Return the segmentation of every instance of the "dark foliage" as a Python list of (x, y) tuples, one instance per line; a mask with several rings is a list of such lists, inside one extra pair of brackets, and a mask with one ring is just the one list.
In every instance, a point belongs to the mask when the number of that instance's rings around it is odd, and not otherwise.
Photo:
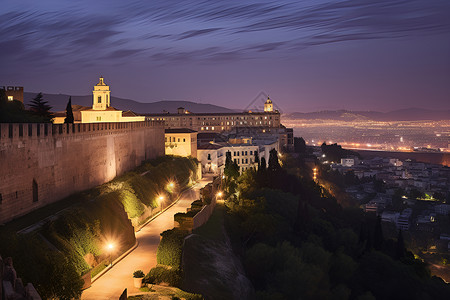
[(306, 144), (305, 140), (301, 137), (294, 137), (294, 151), (297, 153), (306, 153)]
[(31, 110), (33, 114), (41, 118), (42, 118), (43, 122), (51, 122), (53, 117), (53, 115), (50, 111), (52, 107), (48, 105), (48, 101), (45, 101), (41, 92), (40, 91), (31, 101), (29, 105)]
[(71, 101), (71, 97), (69, 97), (69, 100), (66, 107), (66, 117), (64, 121), (64, 123), (74, 124), (74, 117), (72, 107)]
[(342, 147), (336, 143), (328, 145), (324, 142), (321, 146), (322, 153), (323, 152), (326, 156), (328, 161), (341, 162), (339, 161), (343, 158), (349, 157), (351, 156), (360, 157), (360, 154), (356, 152), (350, 150), (342, 149)]
[(450, 297), (450, 287), (437, 279), (432, 278), (424, 264), (405, 249), (403, 238), (399, 232), (398, 242), (384, 239), (380, 219), (369, 214), (365, 215), (359, 208), (343, 208), (322, 187), (311, 181), (289, 174), (282, 169), (277, 172), (277, 178), (271, 176), (274, 172), (269, 169), (262, 172), (260, 167), (259, 172), (245, 172), (239, 179), (239, 201), (232, 205), (227, 228), (237, 251), (242, 254), (246, 271), (255, 288), (258, 299), (371, 299), (445, 299)]

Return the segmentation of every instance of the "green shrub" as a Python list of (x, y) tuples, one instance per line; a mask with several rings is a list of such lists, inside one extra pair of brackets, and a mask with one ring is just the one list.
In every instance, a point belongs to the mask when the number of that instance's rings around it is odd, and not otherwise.
[(202, 200), (196, 200), (192, 202), (191, 205), (191, 209), (193, 210), (198, 209), (196, 210), (201, 210), (203, 206), (204, 205)]
[(141, 270), (136, 270), (133, 274), (133, 278), (144, 278), (145, 275), (143, 271)]
[(160, 264), (171, 266), (178, 269), (180, 268), (181, 264), (182, 248), (185, 236), (187, 235), (187, 233), (178, 229), (174, 228), (175, 229), (168, 230), (161, 233), (162, 238), (158, 247), (157, 254), (157, 263)]
[(143, 282), (147, 283), (158, 284), (165, 282), (169, 284), (170, 286), (179, 287), (181, 283), (182, 278), (180, 273), (181, 273), (179, 269), (169, 269), (163, 266), (157, 266), (153, 268), (152, 268), (146, 276), (143, 281)]

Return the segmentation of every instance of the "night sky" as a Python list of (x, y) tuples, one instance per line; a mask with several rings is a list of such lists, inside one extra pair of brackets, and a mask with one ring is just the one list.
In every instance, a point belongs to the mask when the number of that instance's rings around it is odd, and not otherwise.
[(113, 96), (148, 102), (163, 100), (184, 100), (221, 105), (231, 108), (244, 108), (261, 92), (268, 93), (282, 111), (309, 111), (329, 109), (373, 110), (384, 111), (412, 107), (436, 109), (450, 109), (450, 0), (400, 1), (390, 0), (332, 1), (225, 1), (99, 1), (92, 0), (64, 1), (38, 1), (2, 0), (0, 7), (0, 85), (23, 85), (26, 91), (89, 95), (100, 74), (111, 87)]

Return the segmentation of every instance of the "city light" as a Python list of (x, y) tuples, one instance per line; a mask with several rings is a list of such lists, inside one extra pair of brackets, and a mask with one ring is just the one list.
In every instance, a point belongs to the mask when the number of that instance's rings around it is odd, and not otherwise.
[(218, 192), (217, 194), (217, 198), (218, 198), (222, 197), (223, 193), (222, 192)]
[(316, 181), (317, 179), (317, 168), (314, 168), (313, 171), (313, 180)]
[(170, 182), (168, 185), (168, 187), (173, 188), (175, 186), (174, 182)]

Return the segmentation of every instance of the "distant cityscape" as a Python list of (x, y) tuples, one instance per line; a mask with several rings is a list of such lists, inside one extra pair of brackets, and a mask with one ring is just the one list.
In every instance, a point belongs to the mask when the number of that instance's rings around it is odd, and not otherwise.
[(303, 137), (308, 145), (321, 145), (324, 141), (328, 144), (337, 143), (346, 148), (353, 149), (366, 149), (371, 150), (394, 151), (450, 152), (450, 120), (434, 121), (380, 121), (360, 120), (350, 121), (328, 120), (313, 120), (287, 119), (283, 118), (283, 123), (288, 127), (294, 128), (294, 135)]

